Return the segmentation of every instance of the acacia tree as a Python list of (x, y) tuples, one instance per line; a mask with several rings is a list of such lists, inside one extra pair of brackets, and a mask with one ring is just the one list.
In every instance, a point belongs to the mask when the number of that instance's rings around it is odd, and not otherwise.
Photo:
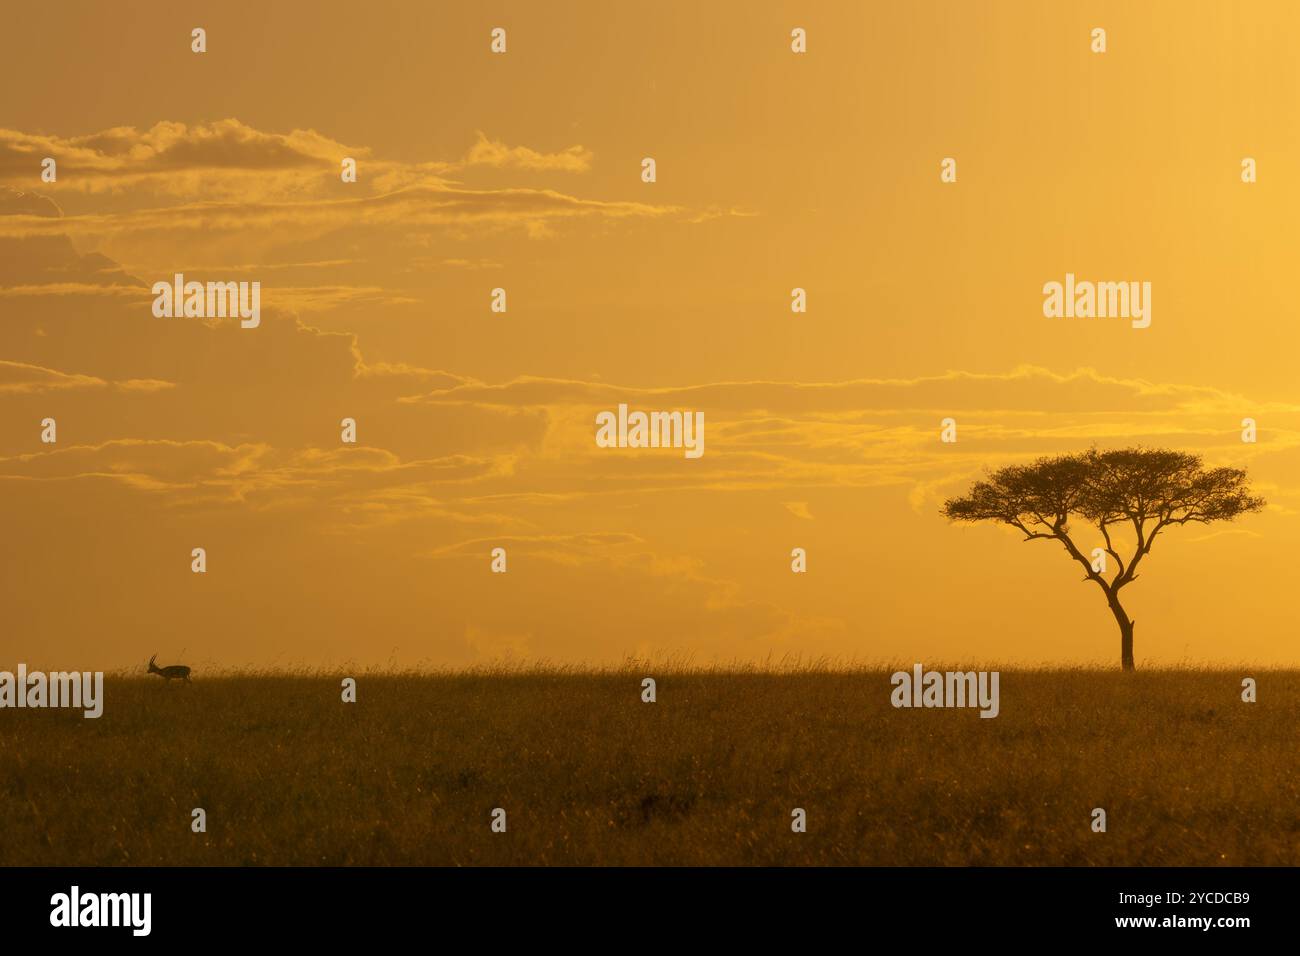
[[(1173, 525), (1227, 521), (1262, 508), (1265, 500), (1250, 493), (1245, 470), (1230, 468), (1204, 469), (1199, 455), (1168, 450), (1135, 448), (1101, 451), (1094, 448), (1080, 454), (1042, 458), (1030, 464), (1005, 467), (974, 484), (967, 495), (946, 501), (941, 512), (953, 521), (996, 521), (1021, 530), (1027, 540), (1057, 540), (1085, 572), (1085, 580), (1098, 584), (1121, 630), (1121, 667), (1128, 672), (1134, 669), (1133, 646), (1134, 623), (1120, 603), (1120, 590), (1136, 579), (1137, 569), (1161, 531)], [(1077, 517), (1096, 527), (1114, 566), (1109, 580), (1104, 560), (1093, 562), (1071, 536), (1071, 517)], [(1111, 532), (1135, 540), (1127, 560), (1121, 555)]]

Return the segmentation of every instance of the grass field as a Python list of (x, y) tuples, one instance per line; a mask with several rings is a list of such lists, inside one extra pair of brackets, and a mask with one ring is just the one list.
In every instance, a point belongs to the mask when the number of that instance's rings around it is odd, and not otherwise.
[[(358, 702), (342, 704), (338, 676), (197, 676), (189, 686), (136, 677), (107, 677), (104, 717), (90, 721), (71, 711), (0, 710), (0, 864), (156, 865), (325, 864), (673, 864), (1067, 865), (1300, 864), (1300, 672), (1182, 670), (1137, 672), (1002, 670), (1000, 717), (980, 720), (976, 710), (892, 708), (888, 671), (672, 672), (649, 669), (585, 674), (577, 671), (358, 675)], [(1241, 702), (1241, 678), (1259, 681), (1259, 703)], [(498, 806), (507, 810), (507, 833), (490, 832), (490, 813)], [(641, 677), (658, 680), (658, 702), (641, 702)], [(191, 809), (207, 811), (207, 833), (191, 833)], [(807, 833), (790, 831), (794, 807), (807, 810)], [(1107, 810), (1108, 832), (1091, 832), (1094, 807)]]

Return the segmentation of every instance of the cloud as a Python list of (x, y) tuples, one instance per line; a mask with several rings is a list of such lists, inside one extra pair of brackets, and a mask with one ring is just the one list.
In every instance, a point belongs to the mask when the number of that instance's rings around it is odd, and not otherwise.
[(143, 286), (135, 285), (96, 284), (84, 282), (55, 282), (31, 285), (0, 286), (0, 298), (17, 298), (43, 296), (119, 296), (124, 298), (142, 300), (152, 298)]
[[(411, 293), (378, 291), (386, 270), (389, 284), (420, 284), (428, 270), (486, 270), (503, 268), (498, 258), (461, 254), (457, 247), (476, 238), (520, 237), (527, 240), (552, 240), (570, 231), (606, 231), (613, 223), (691, 222), (693, 213), (679, 205), (579, 195), (541, 183), (538, 178), (581, 175), (592, 169), (593, 153), (581, 144), (550, 151), (500, 141), (480, 131), (460, 156), (422, 161), (389, 160), (311, 129), (279, 133), (259, 130), (234, 118), (208, 123), (159, 122), (146, 129), (124, 126), (69, 138), (0, 128), (0, 285), (6, 298), (85, 297), (88, 284), (121, 286), (115, 294), (133, 296), (126, 287), (182, 271), (254, 277), (273, 271), (291, 275), (284, 300), (302, 311), (413, 303)], [(64, 263), (36, 270), (28, 247), (25, 268), (17, 268), (5, 253), (20, 243), (65, 244)], [(116, 273), (91, 277), (74, 260), (73, 242), (107, 266), (113, 261), (129, 263), (133, 276), (115, 262)], [(58, 159), (58, 181), (41, 184), (42, 196), (25, 190), (35, 182), (44, 155)], [(356, 183), (341, 183), (340, 162), (345, 156), (359, 161)], [(327, 288), (309, 289), (323, 269), (337, 272)]]
[(468, 270), (492, 270), (504, 268), (504, 263), (494, 260), (485, 258), (471, 259), (458, 257), (442, 258), (431, 256), (413, 257), (407, 264), (406, 271), (419, 271), (434, 266), (442, 266), (453, 269)]
[[(94, 404), (77, 413), (79, 453), (64, 449), (41, 465), (12, 454), (0, 472), (18, 480), (115, 479), (145, 492), (170, 488), (189, 506), (219, 509), (233, 502), (255, 502), (258, 508), (300, 508), (312, 494), (332, 503), (329, 525), (381, 528), (431, 515), (471, 524), (493, 513), (518, 531), (527, 510), (595, 498), (628, 500), (654, 494), (775, 491), (790, 514), (811, 521), (815, 489), (900, 487), (918, 512), (985, 467), (1099, 443), (1140, 441), (1198, 449), (1224, 461), (1273, 460), (1300, 444), (1300, 405), (1257, 400), (1211, 387), (1105, 376), (1089, 368), (1061, 371), (1025, 365), (994, 374), (954, 370), (923, 376), (822, 382), (718, 381), (654, 388), (580, 379), (522, 377), (496, 382), (400, 362), (366, 360), (355, 335), (313, 328), (285, 310), (309, 312), (345, 304), (387, 306), (411, 299), (378, 286), (265, 286), (263, 326), (253, 335), (230, 323), (152, 319), (114, 261), (78, 254), (65, 235), (10, 238), (12, 272), (46, 279), (0, 285), (0, 298), (24, 303), (0, 328), (0, 346), (6, 355), (0, 393), (12, 400), (41, 394), (95, 392)], [(257, 216), (286, 205), (296, 214), (363, 221), (370, 215), (408, 224), (421, 209), (441, 215), (545, 215), (590, 204), (544, 190), (472, 191), (421, 186), (398, 194), (319, 204), (208, 204), (126, 214), (172, 218), (193, 207), (201, 216)], [(688, 463), (676, 450), (630, 449), (616, 453), (594, 446), (594, 414), (624, 402), (641, 409), (704, 411), (706, 455)], [(1235, 429), (1244, 413), (1268, 416), (1268, 447), (1242, 447)], [(358, 420), (362, 447), (340, 449), (338, 428), (344, 414)], [(956, 417), (961, 441), (951, 446), (938, 441), (939, 421)], [(2, 216), (65, 227), (81, 217)], [(235, 455), (239, 468), (223, 465), (222, 455)], [(214, 456), (206, 441), (229, 450)]]
[(1200, 535), (1187, 538), (1188, 542), (1195, 543), (1207, 541), (1226, 536), (1243, 536), (1257, 538), (1261, 538), (1264, 536), (1253, 530), (1242, 528), (1234, 528), (1230, 529), (1223, 529)]
[[(63, 214), (50, 201), (0, 185), (0, 287), (11, 289), (11, 295), (46, 294), (49, 286), (66, 285), (72, 286), (121, 287), (140, 285), (139, 281), (122, 269), (120, 265), (102, 254), (79, 252), (69, 236), (57, 228)], [(15, 230), (15, 237), (4, 237), (5, 225), (20, 221), (50, 224), (55, 228), (47, 233), (29, 235), (26, 230)]]
[(104, 388), (108, 383), (102, 379), (92, 376), (67, 373), (24, 363), (0, 360), (0, 395), (35, 394), (58, 390), (96, 388)]
[(403, 363), (381, 362), (368, 363), (358, 355), (356, 374), (358, 378), (366, 378), (402, 380), (411, 386), (418, 387), (436, 384), (448, 387), (472, 382), (472, 379), (443, 370), (427, 369)]
[(495, 385), (475, 383), (407, 399), (413, 401), (518, 404), (587, 404), (627, 397), (674, 406), (701, 405), (724, 408), (771, 408), (865, 415), (882, 414), (944, 413), (959, 408), (969, 416), (983, 410), (1038, 415), (1063, 411), (1093, 416), (1112, 412), (1235, 411), (1245, 408), (1265, 408), (1271, 411), (1300, 412), (1300, 403), (1260, 403), (1213, 387), (1158, 383), (1104, 376), (1089, 368), (1060, 372), (1024, 364), (1004, 373), (976, 373), (959, 371), (902, 379), (862, 379), (838, 382), (808, 383), (765, 381), (734, 381), (656, 388), (625, 387), (609, 383), (526, 377)]
[(50, 198), (6, 186), (0, 186), (0, 216), (21, 215), (49, 218), (59, 218), (62, 214), (61, 209)]
[(412, 490), (436, 486), (453, 487), (458, 483), (477, 480), (504, 467), (492, 459), (458, 454), (425, 461), (404, 461), (387, 450), (375, 448), (312, 448), (278, 449), (260, 441), (233, 445), (211, 440), (116, 439), (92, 445), (52, 446), (47, 450), (0, 458), (0, 480), (111, 481), (149, 493), (169, 493), (169, 504), (209, 508), (238, 503), (263, 507), (300, 507), (307, 493), (316, 507), (328, 500), (344, 512), (355, 509), (373, 493), (378, 504), (394, 489)]
[[(1208, 387), (1102, 376), (1090, 368), (1065, 373), (1024, 365), (1003, 373), (950, 372), (907, 379), (871, 379), (818, 383), (742, 381), (655, 388), (622, 386), (605, 382), (525, 377), (501, 383), (465, 382), (399, 398), (400, 404), (428, 404), (448, 408), (508, 408), (544, 411), (550, 424), (543, 448), (521, 462), (520, 473), (533, 478), (527, 494), (622, 496), (662, 492), (903, 486), (914, 510), (928, 510), (946, 491), (990, 467), (1099, 444), (1169, 445), (1201, 451), (1214, 463), (1276, 462), (1291, 448), (1300, 448), (1300, 405), (1262, 401)], [(612, 455), (594, 445), (594, 415), (622, 403), (644, 410), (689, 410), (705, 412), (705, 456), (684, 468), (678, 454), (656, 449), (628, 449)], [(1267, 447), (1241, 444), (1238, 425), (1244, 411), (1267, 414), (1272, 429)], [(961, 441), (950, 445), (939, 441), (940, 420), (956, 417)], [(805, 501), (785, 503), (791, 514), (811, 518)]]
[(536, 171), (558, 171), (574, 173), (585, 173), (591, 169), (593, 158), (591, 151), (580, 145), (574, 145), (558, 153), (543, 153), (524, 146), (510, 147), (499, 141), (491, 140), (482, 132), (478, 130), (476, 141), (464, 157), (464, 166), (485, 166)]
[(56, 159), (59, 188), (85, 192), (119, 191), (138, 186), (182, 195), (201, 189), (220, 189), (224, 181), (201, 174), (228, 173), (253, 183), (257, 176), (289, 171), (300, 174), (312, 168), (339, 170), (342, 157), (365, 158), (370, 152), (363, 148), (347, 146), (311, 130), (295, 130), (286, 134), (261, 132), (233, 118), (200, 125), (163, 121), (145, 130), (122, 126), (80, 136), (63, 137), (0, 128), (0, 182), (25, 182), (38, 174), (43, 157)]
[(335, 270), (341, 267), (359, 264), (366, 260), (349, 258), (308, 261), (290, 261), (274, 263), (259, 264), (248, 262), (238, 263), (210, 263), (196, 264), (186, 263), (184, 271), (192, 273), (255, 273), (276, 272), (288, 270)]
[(466, 540), (443, 546), (428, 552), (426, 557), (447, 558), (490, 553), (497, 546), (507, 550), (507, 557), (516, 553), (537, 557), (563, 564), (572, 565), (607, 560), (607, 549), (644, 544), (644, 540), (637, 535), (623, 532), (590, 532), (578, 534), (502, 535)]
[(161, 391), (175, 387), (174, 383), (156, 379), (133, 379), (111, 382), (95, 376), (65, 372), (30, 364), (0, 359), (0, 396), (32, 395), (63, 391), (112, 388), (122, 392), (143, 393)]
[(176, 383), (155, 379), (131, 379), (114, 383), (114, 387), (122, 391), (129, 392), (143, 393), (156, 392), (176, 388)]
[(721, 218), (753, 218), (758, 216), (759, 212), (733, 207), (710, 206), (689, 216), (686, 221), (692, 224), (699, 224)]
[(279, 307), (305, 313), (326, 311), (345, 305), (398, 305), (419, 303), (419, 299), (394, 293), (385, 288), (374, 286), (343, 286), (329, 285), (298, 287), (279, 286), (263, 283), (263, 296), (273, 297)]
[[(346, 144), (311, 129), (278, 133), (259, 130), (232, 117), (208, 123), (159, 122), (147, 129), (117, 127), (71, 138), (0, 128), (0, 183), (26, 184), (39, 175), (44, 157), (56, 159), (58, 180), (48, 188), (86, 193), (146, 191), (192, 198), (258, 197), (317, 194), (338, 186), (344, 157), (358, 162), (358, 187), (372, 182), (383, 192), (448, 176), (474, 167), (583, 174), (591, 169), (593, 153), (578, 144), (550, 154), (525, 146), (511, 146), (477, 131), (475, 141), (460, 158), (412, 163), (379, 159), (366, 147)], [(41, 206), (33, 205), (33, 212), (47, 214)]]
[(15, 237), (63, 235), (94, 242), (124, 235), (173, 233), (197, 240), (215, 232), (240, 234), (276, 228), (317, 236), (338, 230), (377, 227), (476, 227), (490, 231), (518, 227), (534, 229), (553, 221), (592, 218), (615, 220), (634, 218), (660, 218), (676, 214), (680, 207), (637, 202), (582, 199), (548, 189), (515, 188), (469, 189), (443, 184), (408, 187), (396, 192), (367, 197), (306, 202), (208, 202), (133, 210), (114, 214), (82, 214), (54, 220), (34, 215), (14, 215), (0, 218), (0, 236)]

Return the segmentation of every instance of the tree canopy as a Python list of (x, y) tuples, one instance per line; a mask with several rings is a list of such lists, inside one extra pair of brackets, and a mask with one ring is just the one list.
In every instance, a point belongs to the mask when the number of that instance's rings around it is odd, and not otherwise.
[[(1118, 602), (1119, 590), (1137, 578), (1136, 570), (1162, 530), (1175, 525), (1227, 521), (1262, 508), (1266, 501), (1250, 492), (1246, 471), (1229, 467), (1205, 468), (1198, 454), (1141, 447), (1102, 451), (1093, 448), (1083, 453), (1041, 458), (1029, 464), (1003, 467), (974, 484), (966, 495), (945, 501), (942, 514), (955, 521), (994, 521), (1014, 527), (1025, 535), (1025, 540), (1057, 540), (1085, 570), (1085, 578), (1100, 585), (1122, 630), (1122, 666), (1132, 669), (1132, 624)], [(1109, 579), (1071, 536), (1071, 518), (1081, 519), (1097, 529), (1116, 568)], [(1112, 533), (1120, 528), (1136, 542), (1127, 558), (1121, 554)]]

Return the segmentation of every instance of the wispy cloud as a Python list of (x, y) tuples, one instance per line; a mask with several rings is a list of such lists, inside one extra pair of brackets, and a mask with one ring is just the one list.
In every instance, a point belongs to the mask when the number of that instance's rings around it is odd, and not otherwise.
[(208, 123), (159, 122), (147, 129), (125, 126), (69, 137), (0, 128), (0, 183), (26, 184), (39, 174), (44, 157), (57, 162), (58, 176), (54, 189), (88, 193), (146, 191), (192, 198), (265, 197), (318, 194), (339, 184), (342, 159), (350, 158), (358, 162), (358, 187), (373, 182), (381, 192), (442, 178), (476, 167), (581, 174), (590, 171), (594, 154), (580, 144), (549, 152), (492, 139), (480, 130), (464, 154), (454, 158), (411, 163), (375, 157), (368, 147), (347, 144), (311, 129), (279, 133), (260, 130), (231, 117)]
[(546, 153), (522, 146), (511, 147), (498, 140), (491, 140), (481, 131), (477, 131), (476, 142), (470, 148), (463, 161), (464, 166), (484, 166), (539, 171), (558, 171), (574, 173), (584, 173), (590, 171), (594, 157), (591, 151), (580, 145), (575, 145), (556, 153)]
[(98, 377), (65, 372), (19, 362), (0, 360), (0, 394), (14, 395), (19, 394), (33, 394), (61, 390), (96, 388), (106, 387), (109, 383)]
[(548, 189), (517, 188), (471, 189), (442, 184), (410, 187), (396, 192), (361, 198), (295, 202), (204, 202), (111, 213), (71, 215), (56, 219), (30, 215), (0, 216), (0, 236), (66, 235), (96, 241), (111, 237), (138, 234), (176, 233), (198, 237), (216, 232), (237, 233), (275, 228), (321, 235), (341, 229), (368, 227), (476, 227), (487, 230), (521, 227), (527, 230), (544, 226), (549, 222), (584, 218), (617, 219), (666, 217), (676, 214), (680, 207), (636, 202), (583, 199)]

